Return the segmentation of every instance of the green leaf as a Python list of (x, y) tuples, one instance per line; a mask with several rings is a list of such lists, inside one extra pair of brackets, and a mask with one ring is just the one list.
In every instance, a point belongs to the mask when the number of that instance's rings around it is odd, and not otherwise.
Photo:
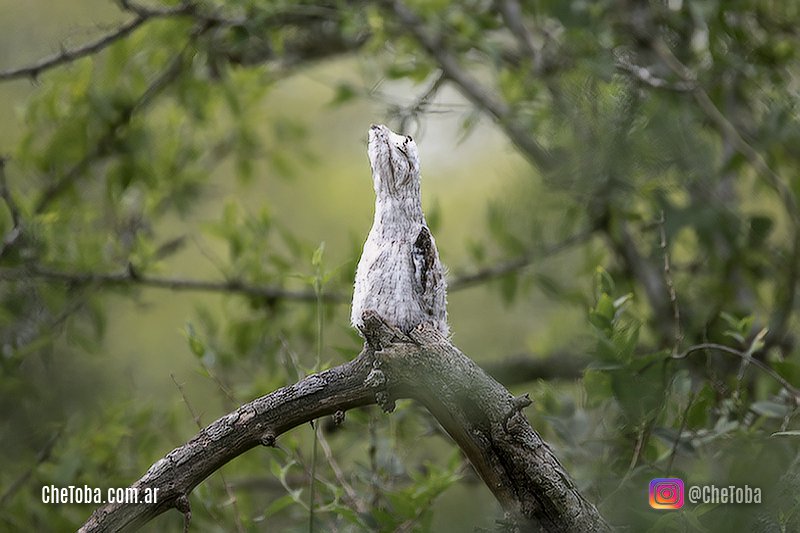
[(321, 242), (317, 248), (313, 253), (311, 263), (312, 261), (312, 265), (315, 269), (319, 269), (322, 265), (325, 248), (325, 242)]
[(341, 83), (336, 86), (334, 95), (328, 105), (331, 106), (338, 106), (351, 100), (357, 96), (357, 91), (350, 83)]
[(288, 494), (282, 496), (270, 503), (264, 511), (264, 516), (272, 516), (295, 503), (295, 499), (294, 495)]
[(197, 334), (192, 324), (188, 322), (184, 330), (184, 334), (188, 342), (189, 348), (194, 355), (199, 358), (205, 356), (206, 351), (205, 343)]
[(615, 286), (613, 279), (607, 271), (599, 266), (595, 269), (594, 280), (594, 285), (595, 299), (599, 299), (603, 294), (611, 294), (614, 292)]

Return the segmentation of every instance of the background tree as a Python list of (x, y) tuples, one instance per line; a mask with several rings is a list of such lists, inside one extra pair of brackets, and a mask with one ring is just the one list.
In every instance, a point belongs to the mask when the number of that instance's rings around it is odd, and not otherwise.
[[(345, 318), (355, 262), (370, 222), (371, 194), (362, 144), (367, 125), (381, 117), (419, 138), (427, 213), (451, 276), (450, 313), (455, 343), (505, 382), (533, 395), (528, 416), (610, 522), (637, 529), (796, 529), (798, 352), (795, 340), (800, 239), (797, 96), (799, 10), (790, 2), (547, 2), (295, 2), (207, 1), (140, 4), (101, 2), (82, 20), (106, 22), (108, 27), (69, 39), (53, 56), (13, 53), (31, 38), (13, 28), (26, 8), (5, 7), (0, 90), (20, 108), (13, 122), (5, 105), (1, 150), (0, 342), (3, 467), (0, 471), (0, 518), (8, 528), (75, 528), (92, 508), (43, 506), (41, 485), (125, 486), (200, 425), (263, 393), (353, 356), (360, 343)], [(407, 529), (489, 527), (500, 515), (495, 503), (429, 416), (410, 403), (389, 418), (371, 409), (351, 413), (340, 430), (296, 431), (281, 438), (278, 448), (242, 456), (192, 493), (194, 522), (224, 530), (306, 526), (311, 491), (318, 522), (328, 529)], [(644, 496), (649, 478), (679, 476), (689, 484), (750, 485), (764, 489), (763, 505), (687, 505), (681, 512), (652, 512)], [(156, 527), (178, 527), (180, 517), (164, 515)]]

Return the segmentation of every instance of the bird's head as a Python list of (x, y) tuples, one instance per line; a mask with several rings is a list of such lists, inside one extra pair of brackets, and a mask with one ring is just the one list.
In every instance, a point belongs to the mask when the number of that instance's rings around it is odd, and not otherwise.
[(410, 136), (398, 135), (385, 126), (372, 124), (369, 131), (368, 153), (371, 165), (376, 194), (380, 196), (384, 194), (400, 197), (413, 193), (419, 194), (419, 187), (420, 173), (419, 158), (416, 144)]

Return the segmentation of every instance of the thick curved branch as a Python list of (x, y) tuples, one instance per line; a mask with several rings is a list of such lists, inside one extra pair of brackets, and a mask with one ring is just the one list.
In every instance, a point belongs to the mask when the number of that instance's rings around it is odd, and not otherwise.
[(480, 476), (504, 508), (526, 530), (585, 532), (610, 531), (610, 527), (603, 519), (595, 507), (582, 496), (568, 474), (550, 448), (530, 425), (522, 410), (532, 402), (527, 395), (514, 397), (432, 327), (416, 328), (407, 336), (388, 326), (374, 313), (366, 312), (364, 318), (364, 333), (368, 344), (375, 349), (375, 374), (381, 374), (380, 380), (386, 384), (386, 396), (377, 398), (385, 409), (391, 409), (395, 398), (413, 398), (425, 406), (464, 452)]
[(259, 444), (272, 446), (279, 435), (303, 423), (335, 412), (375, 403), (390, 411), (396, 398), (417, 399), (431, 412), (464, 452), (489, 488), (514, 519), (529, 528), (538, 526), (545, 531), (574, 532), (611, 531), (592, 504), (585, 500), (548, 446), (531, 427), (521, 410), (531, 403), (527, 395), (516, 398), (432, 328), (416, 328), (408, 336), (387, 325), (378, 315), (369, 312), (364, 315), (364, 334), (368, 340), (363, 351), (353, 361), (311, 376), (251, 402), (211, 424), (192, 439), (157, 462), (133, 486), (140, 490), (160, 488), (158, 504), (110, 504), (96, 510), (79, 531), (84, 532), (116, 531), (137, 527), (172, 507), (190, 516), (188, 494), (201, 482), (230, 460)]
[(98, 532), (132, 530), (171, 508), (177, 508), (186, 513), (188, 509), (188, 494), (203, 481), (232, 459), (259, 445), (273, 446), (278, 435), (311, 420), (356, 407), (375, 403), (375, 392), (364, 383), (372, 367), (372, 354), (366, 350), (354, 360), (334, 368), (307, 377), (293, 385), (285, 387), (251, 402), (212, 423), (184, 445), (175, 449), (153, 465), (144, 476), (132, 485), (143, 495), (145, 489), (158, 488), (158, 502), (154, 504), (108, 504), (96, 510), (79, 531), (84, 532)]

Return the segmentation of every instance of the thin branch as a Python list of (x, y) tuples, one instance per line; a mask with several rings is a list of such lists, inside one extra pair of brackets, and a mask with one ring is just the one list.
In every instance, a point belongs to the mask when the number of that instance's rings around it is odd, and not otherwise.
[(743, 362), (756, 366), (784, 388), (792, 395), (794, 403), (800, 405), (800, 390), (790, 383), (767, 364), (747, 353), (724, 345), (713, 343), (701, 343), (690, 347), (679, 354), (670, 357), (674, 359), (683, 359), (695, 352), (712, 349), (741, 358)]
[(12, 224), (15, 229), (19, 227), (21, 223), (20, 211), (18, 206), (14, 200), (7, 185), (7, 181), (5, 171), (5, 166), (7, 161), (5, 157), (0, 157), (0, 197), (5, 203), (9, 211), (11, 218)]
[(800, 213), (794, 195), (789, 187), (775, 170), (771, 168), (761, 154), (745, 140), (736, 127), (730, 122), (713, 102), (704, 89), (698, 84), (692, 71), (681, 62), (660, 38), (653, 41), (653, 48), (668, 67), (685, 81), (696, 84), (692, 92), (701, 109), (720, 131), (730, 138), (737, 151), (741, 153), (776, 192), (783, 203), (787, 213), (795, 226), (800, 226)]
[(504, 130), (509, 138), (533, 164), (545, 170), (551, 168), (555, 163), (549, 151), (536, 141), (531, 134), (516, 123), (511, 108), (503, 101), (497, 98), (475, 78), (460, 66), (455, 56), (449, 51), (440, 37), (429, 34), (422, 20), (400, 0), (383, 0), (384, 4), (394, 11), (397, 19), (409, 34), (413, 36), (422, 47), (437, 63), (443, 74), (456, 85), (465, 97), (477, 107), (484, 110), (492, 116)]
[[(43, 71), (60, 66), (97, 53), (119, 40), (125, 38), (150, 19), (189, 15), (193, 13), (196, 6), (191, 3), (185, 3), (173, 8), (157, 9), (138, 7), (131, 7), (127, 9), (137, 14), (134, 18), (96, 40), (73, 49), (62, 49), (60, 53), (40, 60), (31, 65), (0, 71), (0, 82), (15, 79), (28, 77), (35, 80)], [(127, 7), (123, 1), (123, 7)]]
[(53, 450), (61, 435), (63, 428), (59, 428), (50, 438), (38, 454), (35, 463), (9, 485), (0, 496), (0, 509), (4, 507), (7, 502), (12, 498), (27, 481), (38, 467), (43, 463), (48, 460)]
[(324, 431), (318, 431), (318, 437), (319, 443), (322, 449), (326, 459), (338, 483), (343, 489), (346, 496), (346, 500), (352, 507), (352, 509), (358, 513), (367, 513), (369, 509), (365, 501), (359, 497), (356, 491), (347, 480), (342, 469), (338, 463), (328, 442), (324, 435)]
[(517, 258), (485, 267), (472, 272), (459, 275), (452, 279), (448, 284), (448, 290), (459, 290), (518, 271), (532, 264), (537, 260), (554, 255), (590, 239), (594, 233), (596, 229), (586, 229), (539, 250), (525, 252)]
[[(195, 291), (237, 294), (265, 299), (268, 303), (284, 300), (314, 303), (318, 300), (315, 292), (310, 290), (292, 290), (274, 286), (258, 285), (235, 279), (218, 281), (148, 276), (128, 269), (115, 273), (89, 272), (67, 272), (35, 266), (23, 268), (0, 268), (0, 279), (11, 280), (39, 279), (46, 282), (63, 283), (75, 286), (121, 287), (132, 286), (140, 286), (177, 291)], [(458, 291), (506, 275), (524, 268), (541, 259), (551, 256), (589, 239), (593, 235), (593, 230), (585, 230), (535, 252), (527, 252), (517, 258), (486, 267), (454, 277), (449, 283), (449, 290)], [(351, 295), (334, 292), (324, 292), (321, 299), (326, 303), (349, 303)]]
[[(239, 533), (243, 533), (245, 529), (241, 520), (240, 512), (238, 508), (237, 499), (230, 485), (225, 478), (224, 474), (220, 470), (219, 474), (223, 487), (233, 508), (234, 522)], [(184, 402), (198, 429), (203, 430), (200, 414), (196, 412), (190, 403), (183, 387), (175, 378), (174, 374), (170, 373), (170, 377), (177, 388)]]
[(800, 276), (800, 211), (794, 194), (790, 187), (775, 170), (770, 167), (766, 160), (740, 133), (737, 128), (720, 110), (714, 103), (703, 88), (697, 83), (695, 74), (676, 57), (662, 39), (655, 39), (652, 44), (655, 51), (665, 64), (684, 81), (696, 84), (692, 94), (703, 112), (725, 138), (729, 139), (736, 150), (743, 155), (756, 171), (777, 194), (792, 224), (793, 232), (791, 257), (784, 284), (776, 284), (776, 309), (771, 320), (770, 329), (770, 342), (780, 342), (785, 332), (795, 302), (797, 281)]
[(443, 85), (445, 80), (444, 74), (440, 73), (431, 83), (425, 91), (409, 105), (405, 106), (399, 105), (391, 105), (390, 114), (398, 115), (400, 119), (399, 127), (400, 131), (409, 131), (409, 122), (417, 119), (418, 115), (428, 109), (431, 101), (436, 95)]
[(516, 0), (502, 0), (496, 3), (506, 25), (515, 37), (518, 43), (520, 51), (529, 59), (535, 73), (541, 69), (541, 58), (534, 44), (533, 38), (524, 23), (522, 9), (520, 3)]
[(574, 380), (579, 379), (590, 362), (590, 357), (583, 355), (561, 351), (558, 351), (541, 356), (534, 354), (520, 354), (507, 357), (498, 361), (489, 361), (482, 365), (487, 373), (507, 387), (538, 380)]
[(674, 462), (677, 455), (679, 445), (681, 441), (682, 434), (686, 427), (688, 422), (688, 415), (690, 410), (693, 405), (698, 393), (692, 392), (681, 417), (681, 422), (676, 435), (670, 454), (666, 470), (667, 475), (671, 475)]
[(696, 83), (682, 80), (677, 82), (672, 82), (658, 77), (645, 67), (633, 63), (622, 57), (618, 57), (615, 65), (616, 69), (631, 75), (638, 81), (652, 88), (677, 92), (690, 92), (694, 91), (696, 87)]
[(658, 222), (660, 240), (659, 244), (662, 252), (663, 260), (663, 269), (664, 281), (668, 291), (673, 313), (674, 342), (673, 349), (673, 354), (677, 354), (680, 346), (683, 340), (683, 334), (681, 326), (681, 319), (677, 293), (671, 271), (670, 257), (667, 243), (665, 227), (665, 218), (664, 211), (661, 210)]
[[(248, 284), (239, 280), (217, 281), (153, 277), (139, 274), (129, 270), (118, 273), (63, 272), (39, 268), (24, 269), (0, 268), (0, 279), (11, 280), (20, 280), (36, 278), (51, 282), (65, 283), (69, 285), (80, 286), (90, 285), (112, 287), (139, 286), (158, 288), (176, 291), (199, 291), (241, 294), (264, 299), (270, 302), (281, 300), (316, 302), (318, 296), (312, 291), (297, 291), (272, 286)], [(327, 302), (339, 303), (347, 301), (343, 295), (325, 293), (322, 299)]]
[(35, 205), (35, 213), (40, 214), (71, 185), (81, 177), (91, 163), (109, 152), (109, 147), (120, 134), (120, 128), (124, 127), (131, 119), (135, 112), (147, 106), (155, 96), (177, 78), (184, 66), (189, 45), (187, 44), (169, 63), (165, 69), (157, 76), (135, 102), (129, 107), (121, 109), (117, 118), (108, 124), (106, 130), (89, 152), (68, 171), (57, 180), (46, 187), (39, 197)]

